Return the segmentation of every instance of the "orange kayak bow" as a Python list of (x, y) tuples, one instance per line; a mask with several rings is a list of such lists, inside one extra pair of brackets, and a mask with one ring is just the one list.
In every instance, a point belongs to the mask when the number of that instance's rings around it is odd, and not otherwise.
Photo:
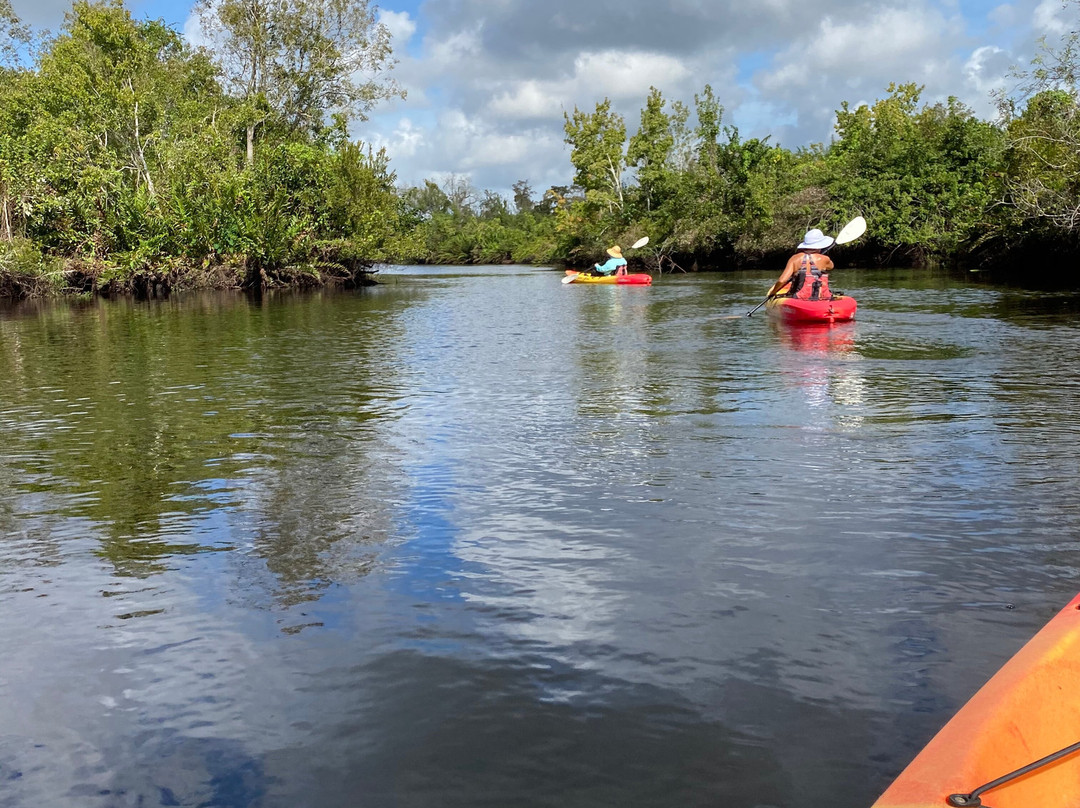
[(1056, 806), (1080, 806), (1080, 598), (1079, 594), (986, 683), (928, 744), (878, 800), (872, 808), (945, 808), (949, 806), (995, 808), (1032, 808)]

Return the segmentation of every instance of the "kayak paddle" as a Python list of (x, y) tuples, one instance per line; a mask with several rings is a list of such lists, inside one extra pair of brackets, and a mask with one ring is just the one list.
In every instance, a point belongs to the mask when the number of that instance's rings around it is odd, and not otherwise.
[(866, 230), (867, 225), (865, 220), (862, 216), (858, 216), (847, 224), (838, 234), (833, 243), (839, 245), (850, 242), (860, 237)]

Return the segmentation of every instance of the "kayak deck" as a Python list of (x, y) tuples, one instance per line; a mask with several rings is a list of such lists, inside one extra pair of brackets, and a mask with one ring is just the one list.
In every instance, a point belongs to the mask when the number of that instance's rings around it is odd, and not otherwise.
[[(948, 802), (950, 795), (967, 795), (989, 783), (1080, 741), (1080, 607), (1079, 594), (994, 675), (926, 746), (877, 801), (872, 808), (938, 808), (963, 802)], [(1037, 806), (1080, 805), (1080, 752), (1076, 752), (987, 791), (979, 797), (992, 808), (1033, 808)]]
[(854, 298), (842, 295), (836, 295), (828, 300), (805, 300), (788, 297), (777, 297), (769, 299), (766, 304), (767, 313), (786, 322), (828, 323), (849, 321), (854, 318), (857, 304)]
[(573, 277), (572, 283), (583, 283), (617, 285), (651, 285), (653, 280), (651, 276), (645, 273), (632, 273), (621, 275), (596, 276), (567, 269), (566, 274)]

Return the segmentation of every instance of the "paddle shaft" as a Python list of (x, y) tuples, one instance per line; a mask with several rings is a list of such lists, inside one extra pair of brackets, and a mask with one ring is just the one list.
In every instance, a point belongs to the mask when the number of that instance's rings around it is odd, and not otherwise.
[(772, 297), (771, 295), (764, 300), (747, 313), (745, 316), (748, 317), (752, 316), (754, 312), (755, 312), (768, 302)]

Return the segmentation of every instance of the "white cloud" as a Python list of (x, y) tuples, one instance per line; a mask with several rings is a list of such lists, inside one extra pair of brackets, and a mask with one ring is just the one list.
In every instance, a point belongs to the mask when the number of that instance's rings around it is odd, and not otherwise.
[(563, 79), (543, 81), (529, 79), (513, 82), (492, 98), (486, 108), (491, 114), (501, 119), (562, 119), (563, 111), (576, 103), (588, 105), (603, 98), (643, 100), (652, 86), (668, 88), (679, 87), (691, 74), (690, 68), (679, 59), (663, 54), (609, 50), (596, 53), (581, 54), (573, 61), (573, 74)]
[(984, 46), (975, 49), (964, 65), (964, 73), (970, 85), (985, 96), (989, 96), (991, 92), (1005, 87), (1008, 82), (1008, 73), (1013, 64), (1012, 57), (1004, 50), (995, 46)]
[(1039, 33), (1055, 37), (1065, 35), (1070, 32), (1070, 24), (1066, 20), (1067, 13), (1062, 0), (1042, 0), (1034, 10), (1033, 19), (1033, 27)]
[(951, 49), (947, 42), (959, 34), (956, 24), (929, 9), (911, 8), (882, 8), (875, 17), (862, 17), (856, 21), (835, 22), (832, 18), (824, 18), (817, 29), (789, 46), (776, 60), (777, 68), (760, 76), (760, 87), (764, 92), (784, 94), (791, 86), (820, 85), (825, 78), (841, 79), (891, 75), (895, 81), (903, 81), (914, 72), (924, 73), (942, 62)]
[(559, 89), (565, 85), (555, 82), (540, 82), (528, 80), (519, 83), (513, 88), (507, 90), (493, 98), (489, 106), (490, 111), (497, 117), (514, 119), (561, 118), (563, 113), (563, 100), (565, 96)]
[(444, 38), (428, 39), (425, 44), (428, 50), (427, 60), (435, 66), (444, 69), (460, 70), (463, 66), (463, 60), (476, 60), (481, 56), (482, 46), (479, 29), (475, 27), (471, 29), (464, 29)]
[(1004, 28), (1010, 27), (1019, 24), (1019, 11), (1016, 6), (1009, 4), (1001, 4), (993, 9), (987, 16), (989, 20), (995, 25)]
[(417, 24), (407, 11), (397, 12), (380, 9), (379, 20), (390, 32), (392, 36), (392, 46), (396, 49), (404, 48), (411, 39), (417, 28)]
[(185, 41), (189, 44), (196, 47), (201, 46), (207, 46), (212, 43), (207, 37), (203, 29), (200, 16), (194, 11), (189, 14), (184, 23), (182, 28), (181, 33)]
[(535, 154), (549, 149), (554, 145), (561, 147), (561, 137), (556, 142), (549, 133), (542, 130), (516, 130), (512, 132), (500, 132), (491, 127), (482, 119), (471, 116), (459, 109), (451, 109), (441, 115), (438, 123), (439, 141), (441, 147), (461, 155), (452, 170), (459, 173), (471, 173), (488, 168), (510, 166), (530, 162)]
[(988, 51), (972, 62), (972, 53), (963, 54), (966, 32), (964, 19), (947, 8), (936, 7), (928, 0), (898, 6), (879, 7), (872, 13), (843, 18), (838, 14), (823, 17), (816, 26), (776, 55), (771, 64), (753, 77), (759, 96), (778, 106), (786, 105), (795, 113), (798, 124), (781, 132), (786, 145), (803, 145), (791, 140), (801, 134), (804, 142), (829, 140), (835, 119), (834, 112), (844, 100), (856, 106), (859, 99), (883, 98), (889, 84), (912, 82), (925, 86), (922, 101), (931, 103), (955, 94), (982, 112), (991, 110), (984, 83), (993, 80), (982, 71), (991, 59)]
[(522, 163), (532, 150), (532, 140), (525, 134), (508, 135), (491, 132), (487, 133), (476, 133), (470, 140), (470, 153), (460, 164), (467, 170), (497, 166), (512, 166)]
[(690, 69), (678, 58), (663, 54), (643, 52), (629, 52), (619, 49), (579, 55), (575, 60), (575, 77), (579, 86), (592, 86), (597, 96), (610, 95), (621, 97), (646, 95), (650, 86), (670, 87), (679, 83), (691, 73)]
[(374, 132), (370, 140), (375, 148), (386, 148), (388, 153), (395, 159), (407, 161), (416, 156), (427, 144), (426, 130), (418, 127), (408, 118), (401, 118), (389, 137)]

